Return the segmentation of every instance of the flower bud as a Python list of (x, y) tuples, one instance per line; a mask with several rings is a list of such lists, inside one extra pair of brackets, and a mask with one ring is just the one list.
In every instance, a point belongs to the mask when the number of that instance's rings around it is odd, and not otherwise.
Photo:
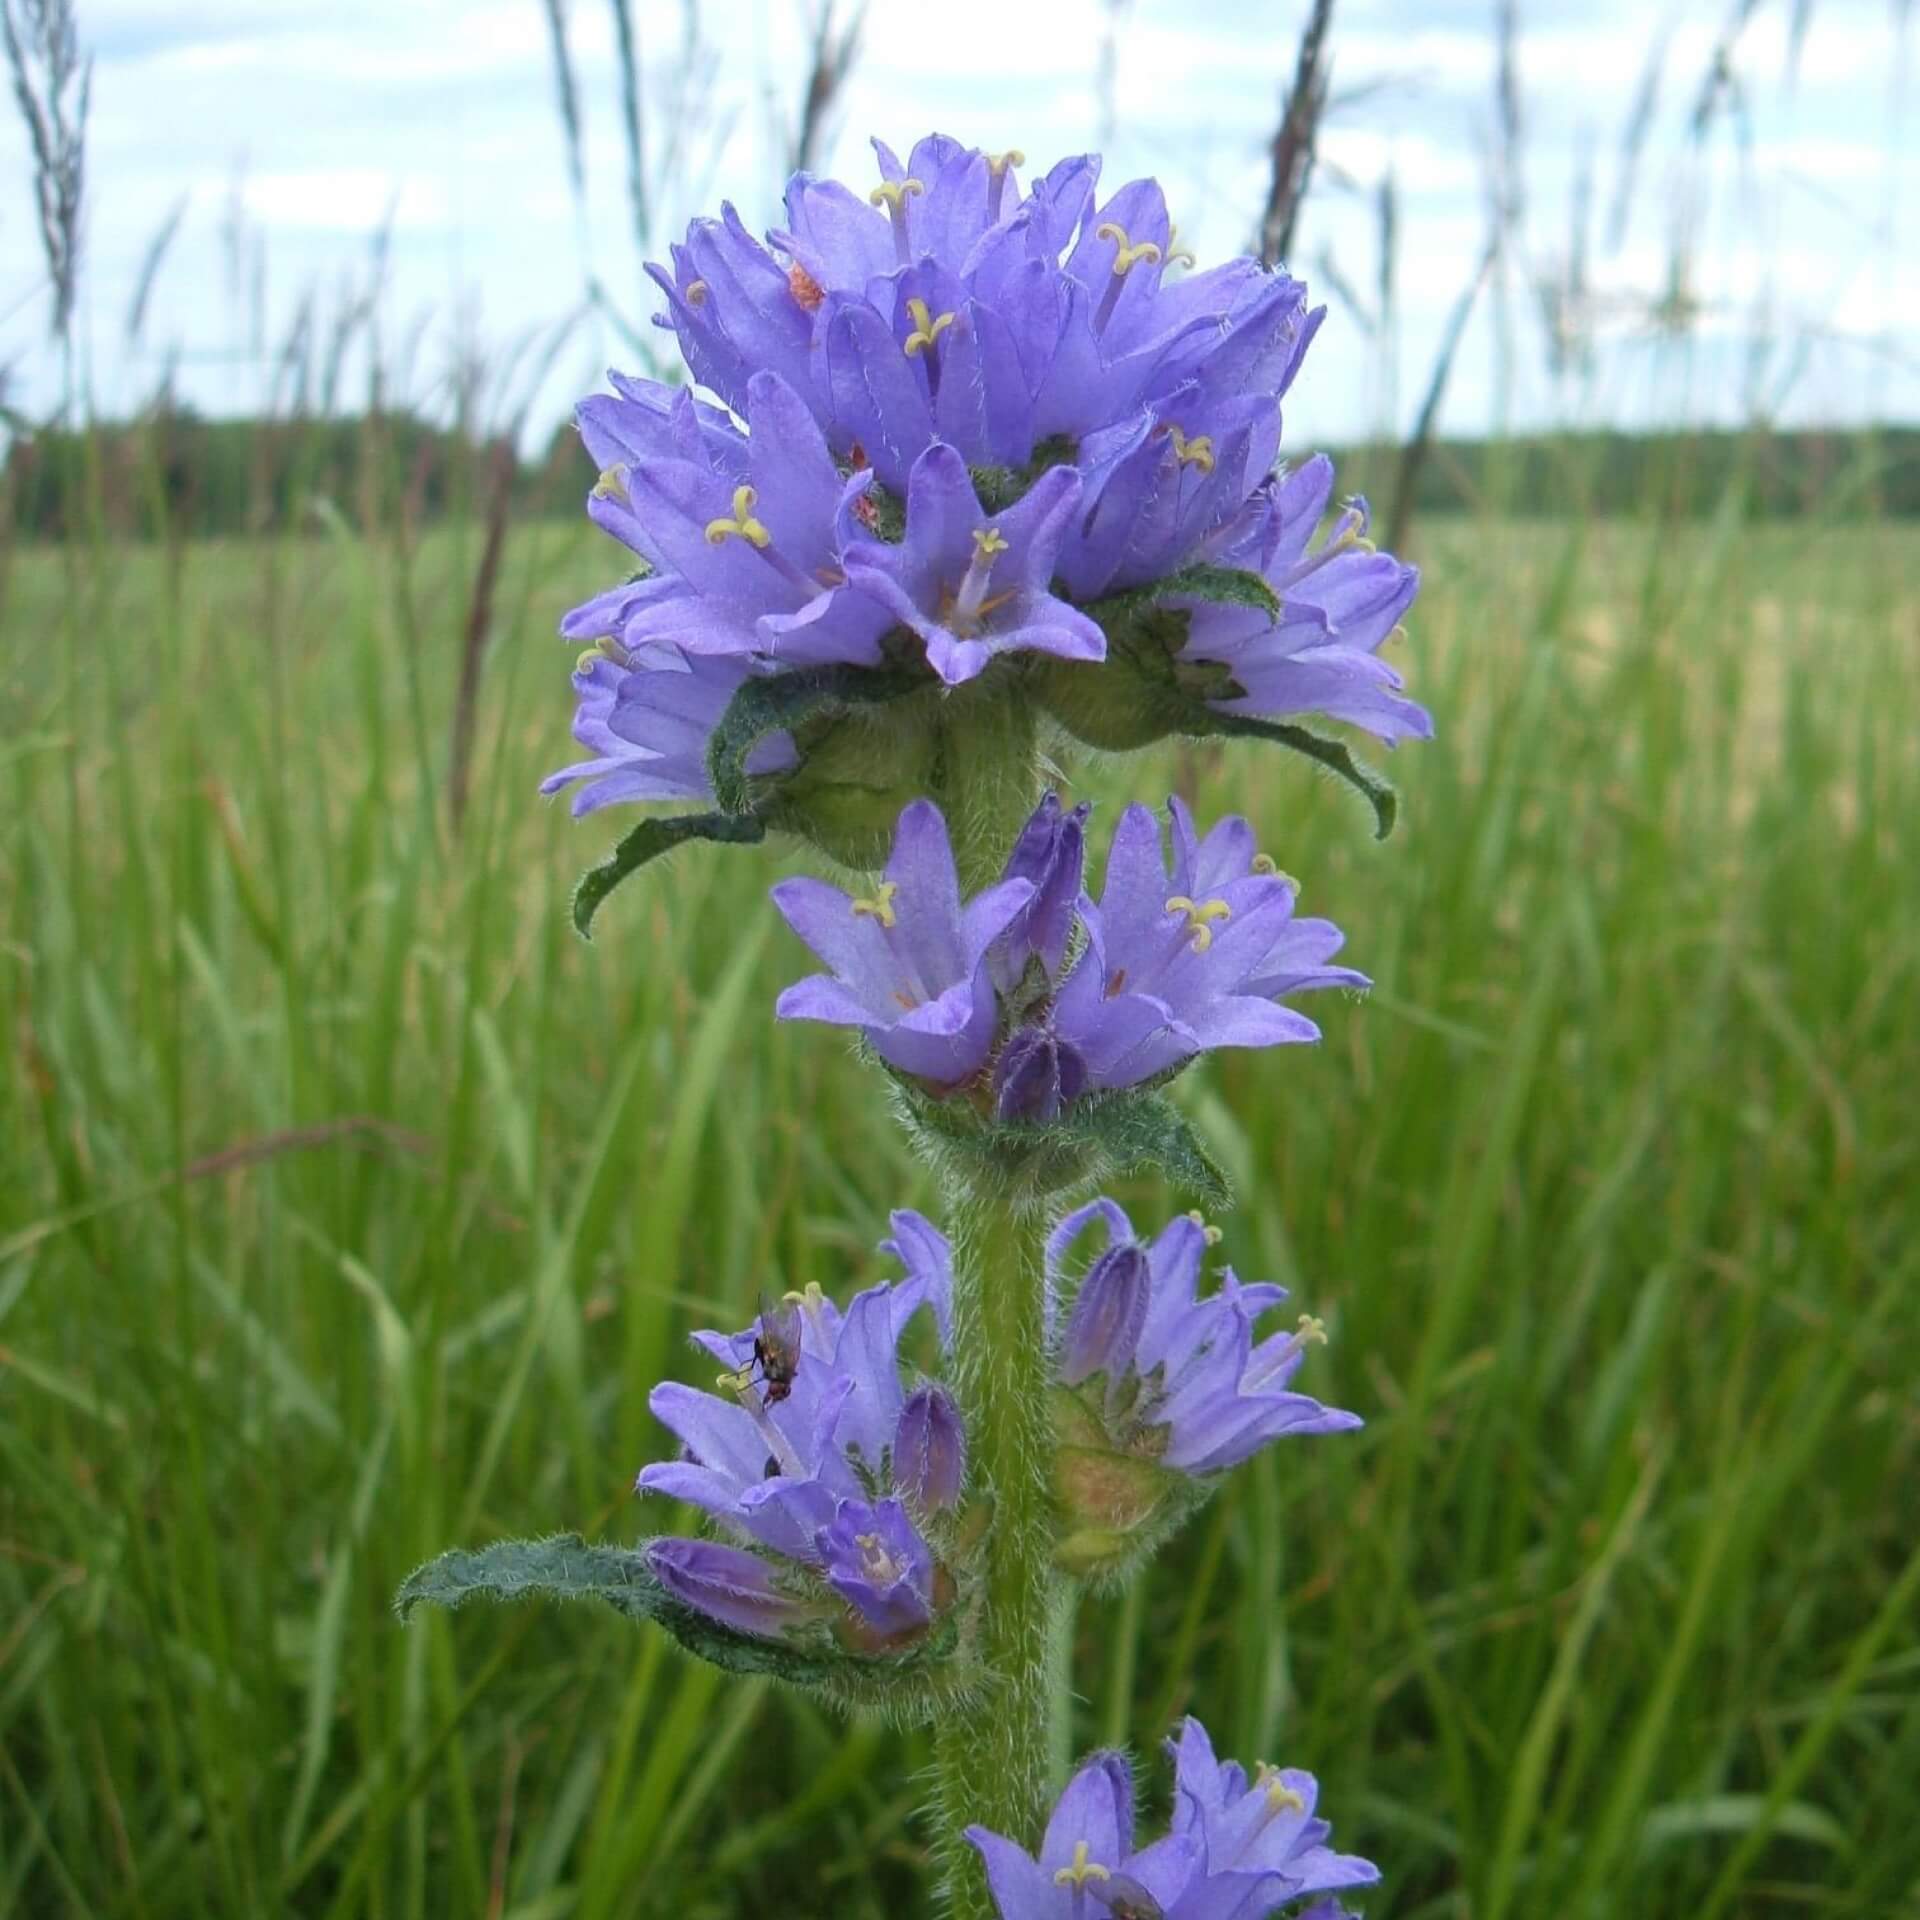
[(1082, 1283), (1067, 1326), (1060, 1363), (1060, 1377), (1067, 1385), (1076, 1385), (1097, 1372), (1116, 1380), (1130, 1365), (1145, 1320), (1150, 1288), (1150, 1268), (1145, 1250), (1132, 1241), (1109, 1248), (1092, 1266)]
[(776, 1637), (809, 1615), (807, 1607), (775, 1588), (767, 1563), (755, 1554), (709, 1541), (683, 1538), (660, 1538), (648, 1544), (645, 1557), (654, 1575), (674, 1599), (734, 1630), (762, 1637)]
[(925, 1514), (951, 1507), (958, 1500), (964, 1477), (966, 1451), (964, 1427), (952, 1398), (939, 1386), (924, 1384), (907, 1397), (899, 1417), (891, 1455), (893, 1483), (905, 1498)]
[(996, 1109), (999, 1121), (1048, 1124), (1085, 1089), (1088, 1076), (1085, 1060), (1079, 1051), (1045, 1028), (1029, 1026), (1015, 1033), (1004, 1046), (995, 1073)]
[(1049, 980), (1057, 980), (1062, 970), (1080, 896), (1084, 858), (1084, 827), (1091, 808), (1084, 803), (1067, 813), (1056, 794), (1049, 792), (1025, 824), (1007, 862), (1003, 878), (1027, 879), (1036, 891), (989, 951), (988, 964), (995, 986), (1007, 993), (1019, 985), (1031, 959), (1038, 958)]

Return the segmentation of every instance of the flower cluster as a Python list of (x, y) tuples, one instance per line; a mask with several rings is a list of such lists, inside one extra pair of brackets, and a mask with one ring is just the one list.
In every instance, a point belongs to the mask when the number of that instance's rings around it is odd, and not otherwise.
[(923, 1306), (933, 1313), (944, 1341), (950, 1337), (950, 1272), (944, 1239), (916, 1214), (900, 1212), (893, 1219), (896, 1238), (884, 1244), (908, 1269), (904, 1281), (866, 1289), (843, 1312), (815, 1286), (788, 1296), (740, 1334), (696, 1333), (695, 1342), (726, 1369), (711, 1394), (672, 1382), (654, 1388), (649, 1406), (681, 1443), (681, 1458), (644, 1467), (637, 1488), (684, 1500), (704, 1510), (746, 1546), (713, 1540), (661, 1539), (647, 1549), (651, 1569), (674, 1598), (740, 1632), (773, 1638), (815, 1622), (829, 1622), (856, 1647), (900, 1646), (923, 1634), (952, 1599), (952, 1579), (936, 1553), (941, 1521), (959, 1502), (965, 1468), (965, 1436), (952, 1399), (938, 1383), (904, 1384), (898, 1349), (909, 1322)]
[(1201, 838), (1184, 803), (1171, 799), (1172, 866), (1150, 811), (1129, 806), (1114, 835), (1098, 903), (1081, 891), (1085, 807), (1067, 812), (1051, 794), (1024, 827), (1000, 881), (963, 903), (945, 821), (931, 801), (916, 801), (901, 815), (890, 859), (872, 894), (854, 895), (811, 877), (782, 881), (772, 891), (782, 915), (832, 971), (803, 980), (780, 996), (778, 1015), (857, 1028), (888, 1064), (935, 1089), (988, 1089), (1000, 1121), (1049, 1123), (1083, 1093), (1126, 1088), (1164, 1076), (1207, 1050), (1315, 1041), (1319, 1028), (1278, 999), (1307, 989), (1367, 986), (1365, 975), (1328, 964), (1344, 938), (1330, 921), (1295, 917), (1296, 884), (1259, 851), (1249, 822), (1229, 816)]
[(1238, 1764), (1217, 1762), (1206, 1729), (1189, 1717), (1167, 1747), (1176, 1767), (1172, 1831), (1137, 1851), (1133, 1843), (1133, 1787), (1127, 1760), (1116, 1752), (1096, 1753), (1077, 1771), (1051, 1813), (1037, 1859), (1012, 1840), (975, 1825), (965, 1835), (980, 1854), (1001, 1920), (1257, 1920), (1297, 1901), (1315, 1900), (1299, 1920), (1338, 1920), (1345, 1910), (1326, 1895), (1378, 1881), (1378, 1869), (1367, 1860), (1330, 1849), (1330, 1825), (1315, 1816), (1318, 1782), (1308, 1773), (1260, 1766), (1251, 1782)]
[(1203, 1298), (1199, 1292), (1204, 1258), (1219, 1234), (1194, 1215), (1178, 1215), (1148, 1244), (1137, 1239), (1127, 1214), (1104, 1196), (1068, 1215), (1048, 1239), (1049, 1281), (1057, 1292), (1066, 1255), (1096, 1221), (1106, 1228), (1107, 1244), (1080, 1280), (1060, 1343), (1060, 1380), (1074, 1393), (1077, 1417), (1106, 1447), (1197, 1478), (1225, 1472), (1278, 1438), (1356, 1429), (1361, 1419), (1290, 1389), (1308, 1348), (1327, 1339), (1321, 1321), (1302, 1314), (1292, 1332), (1255, 1339), (1258, 1320), (1287, 1300), (1286, 1288), (1266, 1283), (1242, 1284), (1229, 1268), (1221, 1270), (1219, 1290)]
[[(600, 469), (588, 513), (643, 562), (642, 572), (569, 613), (561, 632), (588, 647), (576, 670), (577, 734), (592, 756), (552, 776), (549, 789), (579, 780), (578, 811), (627, 800), (710, 796), (703, 746), (727, 700), (750, 677), (807, 668), (904, 664), (958, 687), (1004, 656), (1040, 657), (1080, 669), (1108, 659), (1111, 597), (1163, 582), (1168, 669), (1218, 714), (1269, 717), (1321, 711), (1393, 740), (1429, 729), (1378, 652), (1415, 596), (1416, 572), (1371, 548), (1363, 503), (1346, 508), (1316, 547), (1333, 481), (1324, 458), (1279, 475), (1280, 403), (1322, 318), (1300, 282), (1245, 258), (1193, 272), (1156, 183), (1138, 180), (1099, 200), (1097, 159), (1072, 157), (1022, 187), (1020, 154), (990, 155), (934, 135), (901, 160), (877, 145), (881, 179), (868, 195), (802, 174), (788, 185), (785, 224), (761, 242), (732, 211), (695, 222), (655, 276), (692, 377), (715, 398), (618, 374), (577, 412), (581, 437)], [(1114, 722), (1097, 690), (1071, 675), (1047, 700), (1065, 726), (1097, 744), (1134, 744), (1168, 727)], [(1174, 578), (1197, 567), (1234, 568), (1267, 581), (1280, 605), (1211, 604)], [(763, 743), (756, 775), (790, 772), (800, 751), (784, 734)]]

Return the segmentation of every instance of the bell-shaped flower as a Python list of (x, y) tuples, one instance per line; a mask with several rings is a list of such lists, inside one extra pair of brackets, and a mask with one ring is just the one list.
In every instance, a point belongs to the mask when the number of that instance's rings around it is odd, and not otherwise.
[(1105, 637), (1097, 623), (1048, 590), (1061, 540), (1079, 497), (1080, 477), (1069, 467), (1056, 467), (1041, 475), (1019, 501), (997, 516), (984, 513), (960, 452), (938, 443), (917, 458), (908, 486), (905, 540), (899, 545), (869, 540), (848, 545), (844, 561), (847, 579), (920, 637), (929, 663), (942, 680), (956, 685), (976, 677), (997, 654), (1031, 650), (1076, 660), (1099, 660), (1105, 656)]
[(1063, 1385), (1080, 1389), (1087, 1420), (1115, 1453), (1153, 1461), (1159, 1468), (1199, 1479), (1225, 1471), (1281, 1437), (1351, 1430), (1363, 1424), (1355, 1414), (1327, 1407), (1290, 1387), (1310, 1346), (1327, 1338), (1322, 1323), (1304, 1315), (1292, 1332), (1256, 1339), (1257, 1319), (1286, 1299), (1285, 1289), (1269, 1284), (1242, 1285), (1227, 1268), (1218, 1291), (1203, 1297), (1198, 1290), (1210, 1238), (1195, 1216), (1176, 1216), (1149, 1244), (1139, 1241), (1124, 1210), (1102, 1197), (1066, 1216), (1048, 1240), (1049, 1285), (1059, 1292), (1064, 1259), (1096, 1221), (1105, 1227), (1108, 1243), (1080, 1284), (1061, 1345), (1059, 1369)]
[(994, 1043), (997, 1004), (985, 963), (986, 951), (1033, 895), (1033, 884), (1025, 879), (1002, 880), (963, 905), (945, 820), (933, 802), (921, 800), (901, 813), (889, 861), (872, 894), (853, 896), (816, 878), (790, 878), (773, 888), (773, 899), (790, 926), (832, 970), (786, 988), (775, 1007), (779, 1018), (815, 1020), (859, 1029), (881, 1057), (906, 1074), (942, 1088), (968, 1080), (986, 1064)]
[(1128, 807), (1113, 837), (1100, 903), (1081, 902), (1088, 943), (1051, 1011), (1051, 1032), (1083, 1062), (1087, 1086), (1117, 1089), (1156, 1077), (1204, 1051), (1308, 1042), (1320, 1038), (1317, 1025), (1269, 998), (1268, 984), (1278, 973), (1270, 957), (1285, 950), (1296, 888), (1267, 861), (1255, 860), (1247, 872), (1197, 894), (1186, 892), (1168, 870), (1157, 825), (1146, 807)]
[[(652, 642), (618, 662), (604, 652), (588, 651), (577, 665), (573, 683), (579, 700), (573, 734), (593, 757), (560, 769), (542, 782), (541, 791), (549, 794), (581, 781), (570, 808), (578, 816), (618, 803), (712, 798), (706, 752), (714, 729), (737, 689), (757, 671), (751, 659), (689, 655), (664, 642)], [(799, 762), (792, 737), (777, 731), (757, 742), (746, 763), (749, 773), (763, 775), (787, 771)]]
[(923, 1629), (933, 1618), (935, 1565), (932, 1553), (899, 1499), (885, 1498), (875, 1502), (841, 1501), (832, 1522), (816, 1535), (815, 1548), (825, 1578), (877, 1635), (890, 1638)]
[[(1261, 1765), (1251, 1780), (1238, 1763), (1217, 1761), (1205, 1727), (1189, 1716), (1168, 1746), (1176, 1767), (1173, 1834), (1197, 1846), (1205, 1884), (1217, 1893), (1222, 1911), (1263, 1915), (1282, 1903), (1374, 1884), (1380, 1877), (1378, 1867), (1361, 1857), (1336, 1853), (1328, 1846), (1331, 1824), (1315, 1815), (1319, 1785), (1312, 1774)], [(1245, 1905), (1229, 1906), (1229, 1896), (1237, 1896)]]
[(1368, 515), (1364, 500), (1348, 502), (1317, 547), (1308, 546), (1327, 509), (1334, 477), (1331, 461), (1317, 455), (1292, 472), (1257, 489), (1234, 522), (1210, 543), (1207, 557), (1215, 563), (1260, 572), (1279, 596), (1282, 609), (1276, 619), (1253, 608), (1168, 599), (1190, 615), (1181, 660), (1192, 664), (1215, 663), (1227, 670), (1239, 691), (1211, 701), (1223, 712), (1273, 718), (1318, 712), (1363, 728), (1385, 743), (1432, 736), (1432, 716), (1401, 692), (1403, 681), (1378, 651), (1397, 631), (1419, 588), (1418, 570), (1376, 550), (1367, 535)]
[[(1330, 1828), (1310, 1814), (1317, 1787), (1310, 1774), (1261, 1768), (1250, 1787), (1241, 1768), (1215, 1765), (1203, 1727), (1191, 1718), (1168, 1748), (1178, 1767), (1173, 1831), (1136, 1851), (1131, 1773), (1123, 1755), (1099, 1752), (1081, 1764), (1051, 1812), (1037, 1859), (1013, 1840), (976, 1825), (965, 1834), (980, 1856), (1000, 1920), (1260, 1920), (1299, 1899), (1379, 1880), (1378, 1869), (1357, 1857), (1332, 1854), (1323, 1844)], [(1298, 1920), (1340, 1920), (1340, 1908), (1328, 1902)]]

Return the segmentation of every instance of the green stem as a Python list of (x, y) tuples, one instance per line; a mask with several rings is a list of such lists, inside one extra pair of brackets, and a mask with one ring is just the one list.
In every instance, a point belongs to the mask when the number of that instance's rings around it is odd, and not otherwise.
[(1067, 1597), (1052, 1565), (1050, 1372), (1043, 1323), (1042, 1252), (1046, 1216), (1041, 1203), (1010, 1190), (982, 1191), (956, 1184), (949, 1203), (956, 1248), (955, 1326), (956, 1386), (968, 1424), (971, 1486), (990, 1501), (990, 1517), (981, 1537), (976, 1653), (988, 1681), (976, 1702), (942, 1722), (935, 1733), (942, 1847), (955, 1920), (990, 1920), (994, 1912), (976, 1856), (961, 1835), (974, 1822), (1033, 1847), (1054, 1785), (1057, 1662), (1064, 1643), (1055, 1623)]
[(1041, 795), (1036, 720), (1032, 702), (1013, 675), (988, 675), (970, 685), (948, 703), (943, 716), (934, 788), (949, 825), (963, 895), (973, 894), (999, 879), (1018, 834)]

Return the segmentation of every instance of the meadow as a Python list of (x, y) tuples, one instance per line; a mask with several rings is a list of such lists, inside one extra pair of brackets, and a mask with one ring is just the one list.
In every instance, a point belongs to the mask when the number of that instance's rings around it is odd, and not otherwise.
[[(539, 774), (568, 758), (566, 662), (552, 622), (618, 563), (597, 535), (532, 520), (506, 535), (458, 824), (448, 771), (479, 527), (364, 537), (338, 515), (316, 533), (169, 545), (86, 539), (7, 552), (0, 622), (0, 1910), (35, 1916), (895, 1916), (926, 1910), (925, 1742), (687, 1663), (661, 1637), (599, 1612), (477, 1608), (400, 1627), (389, 1598), (413, 1564), (449, 1545), (565, 1528), (622, 1541), (671, 1524), (628, 1492), (664, 1440), (645, 1403), (694, 1324), (742, 1324), (760, 1283), (847, 1291), (881, 1276), (888, 1209), (933, 1203), (851, 1057), (817, 1031), (775, 1029), (772, 996), (808, 963), (764, 902), (774, 861), (698, 847), (618, 894), (587, 947), (565, 922), (571, 881), (615, 835), (534, 797)], [(1362, 1434), (1269, 1450), (1129, 1590), (1080, 1608), (1078, 1746), (1205, 1715), (1225, 1751), (1314, 1768), (1343, 1844), (1382, 1863), (1369, 1920), (1920, 1915), (1920, 1367), (1920, 733), (1920, 538), (1852, 509), (1758, 525), (1729, 510), (1695, 522), (1428, 520), (1416, 532), (1427, 581), (1404, 660), (1441, 733), (1394, 756), (1403, 824), (1380, 846), (1355, 800), (1280, 755), (1189, 753), (1204, 812), (1241, 808), (1378, 983), (1368, 1000), (1322, 998), (1323, 1047), (1212, 1062), (1177, 1087), (1237, 1182), (1222, 1249), (1243, 1276), (1285, 1280), (1332, 1331), (1303, 1384), (1368, 1418)], [(1152, 792), (1168, 766), (1074, 768), (1075, 793)], [(1187, 1200), (1141, 1185), (1135, 1217)]]

